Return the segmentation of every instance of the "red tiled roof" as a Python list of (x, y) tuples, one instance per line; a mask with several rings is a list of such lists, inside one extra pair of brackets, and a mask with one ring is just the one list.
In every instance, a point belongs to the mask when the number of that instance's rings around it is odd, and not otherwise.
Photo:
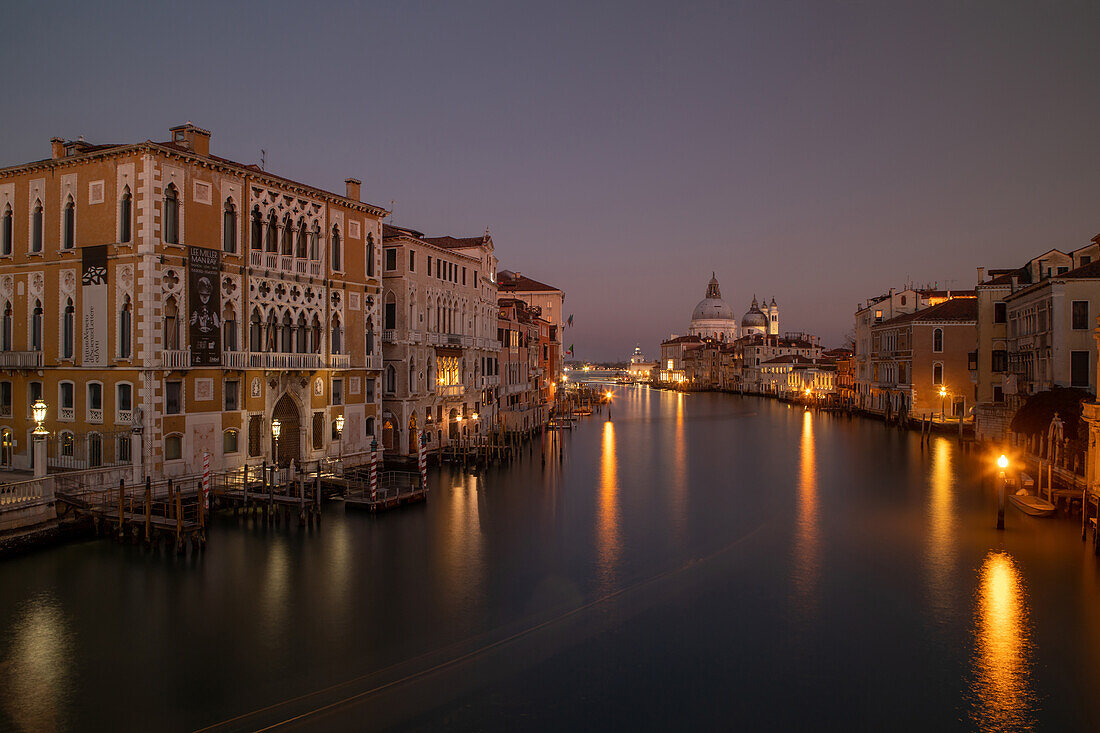
[(886, 326), (894, 326), (915, 321), (976, 321), (978, 312), (977, 297), (959, 297), (948, 300), (940, 304), (911, 313), (898, 316), (874, 327), (879, 328)]
[(449, 249), (454, 248), (468, 248), (481, 246), (485, 242), (484, 237), (469, 237), (457, 238), (449, 236), (442, 236), (440, 237), (424, 238), (424, 241), (438, 247)]
[(414, 238), (423, 238), (423, 233), (404, 227), (399, 227), (385, 223), (383, 223), (383, 240), (407, 236)]
[(520, 292), (535, 291), (545, 291), (549, 292), (560, 291), (560, 289), (540, 282), (520, 274), (508, 277), (502, 273), (498, 273), (498, 289), (504, 291)]
[(677, 343), (702, 343), (701, 337), (694, 335), (688, 335), (668, 339), (662, 342), (662, 345)]

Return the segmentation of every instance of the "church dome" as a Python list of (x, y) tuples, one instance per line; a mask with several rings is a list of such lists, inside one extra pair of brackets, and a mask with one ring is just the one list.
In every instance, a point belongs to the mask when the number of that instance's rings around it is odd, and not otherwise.
[(742, 328), (762, 328), (766, 329), (767, 325), (767, 317), (759, 308), (755, 295), (749, 310), (742, 319), (741, 324)]
[(707, 320), (735, 320), (735, 316), (732, 308), (721, 299), (710, 298), (706, 298), (699, 302), (695, 308), (692, 317), (692, 321)]

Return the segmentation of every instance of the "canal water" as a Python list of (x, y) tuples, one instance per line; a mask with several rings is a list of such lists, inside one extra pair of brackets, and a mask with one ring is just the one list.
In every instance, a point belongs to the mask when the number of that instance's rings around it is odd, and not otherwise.
[(613, 414), (587, 417), (558, 444), (534, 445), (514, 464), (476, 476), (433, 470), (430, 502), (375, 518), (326, 504), (321, 529), (273, 528), (223, 515), (215, 521), (205, 556), (188, 560), (103, 541), (83, 541), (0, 562), (0, 729), (29, 730), (337, 730), (605, 730), (670, 729), (1079, 730), (1100, 728), (1100, 570), (1073, 520), (1029, 518), (1009, 507), (1005, 532), (996, 532), (994, 488), (981, 480), (989, 458), (963, 454), (952, 439), (935, 438), (930, 446), (876, 422), (811, 412), (765, 399), (616, 387)]

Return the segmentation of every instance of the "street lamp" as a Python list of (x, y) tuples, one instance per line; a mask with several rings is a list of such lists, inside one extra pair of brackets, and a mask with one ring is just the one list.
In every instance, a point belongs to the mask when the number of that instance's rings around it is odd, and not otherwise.
[(339, 457), (341, 464), (341, 471), (342, 469), (342, 433), (344, 426), (345, 419), (342, 413), (335, 418), (335, 425), (339, 438)]
[(47, 415), (47, 404), (40, 398), (35, 401), (32, 406), (32, 414), (37, 426), (33, 432), (33, 469), (35, 477), (44, 477), (47, 472), (47, 461), (46, 438), (48, 431), (43, 424)]
[(947, 395), (947, 392), (944, 386), (940, 386), (939, 395), (941, 398), (941, 420), (946, 421), (945, 408), (945, 399)]
[(272, 435), (274, 440), (273, 457), (276, 467), (278, 464), (278, 442), (281, 432), (281, 423), (277, 418), (272, 421), (271, 426)]
[(1009, 464), (1008, 457), (1002, 453), (997, 460), (997, 465), (1000, 469), (1000, 480), (998, 492), (998, 503), (997, 530), (1004, 530), (1005, 499), (1007, 486), (1006, 471)]

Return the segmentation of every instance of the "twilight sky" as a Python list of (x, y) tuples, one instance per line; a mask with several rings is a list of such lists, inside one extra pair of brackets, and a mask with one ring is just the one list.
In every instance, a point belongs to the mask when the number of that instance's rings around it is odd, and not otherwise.
[(652, 358), (670, 332), (683, 333), (713, 269), (739, 318), (755, 294), (777, 298), (783, 329), (815, 332), (833, 346), (849, 331), (856, 302), (909, 281), (971, 288), (978, 266), (1019, 266), (1031, 253), (1082, 246), (1100, 231), (1100, 59), (1096, 46), (1100, 3), (590, 3), (420, 3), (391, 1), (374, 4), (271, 3), (8, 4), (0, 63), (5, 72), (0, 166), (47, 157), (51, 135), (101, 142), (165, 140), (169, 126), (190, 120), (213, 131), (212, 152), (242, 162), (258, 162), (263, 147), (271, 171), (338, 192), (349, 174), (363, 179), (363, 199), (394, 209), (393, 221), (432, 234), (474, 235), (491, 228), (502, 265), (564, 288), (576, 325), (564, 335), (581, 359), (619, 359), (639, 343)]

